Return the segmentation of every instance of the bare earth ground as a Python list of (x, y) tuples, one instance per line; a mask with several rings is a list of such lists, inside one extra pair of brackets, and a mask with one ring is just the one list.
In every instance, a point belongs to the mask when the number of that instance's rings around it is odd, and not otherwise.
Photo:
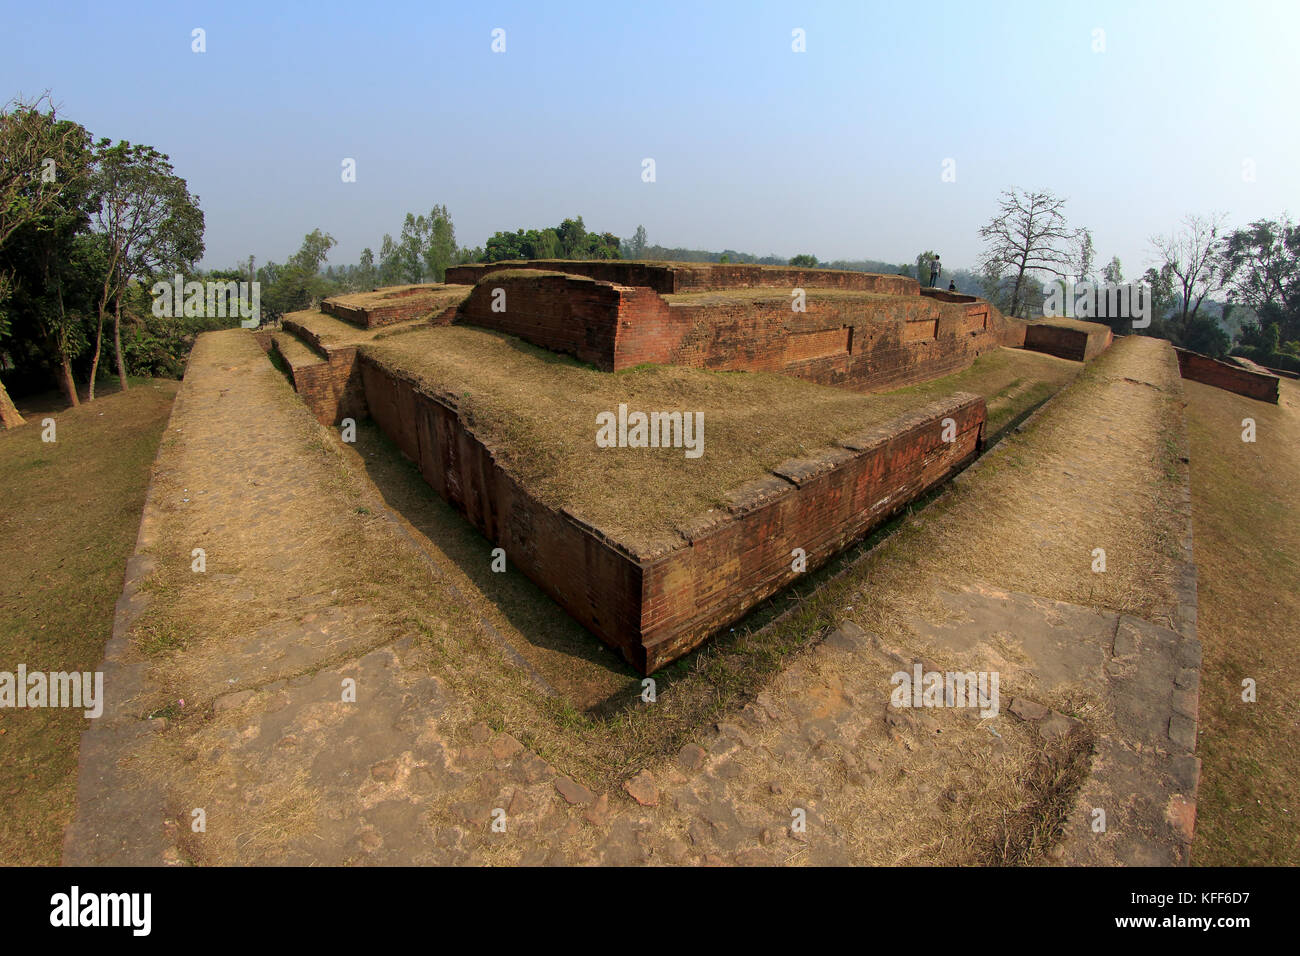
[[(125, 394), (106, 386), (94, 403), (67, 409), (61, 395), (53, 394), (20, 403), (28, 425), (0, 433), (0, 486), (5, 489), (0, 518), (0, 671), (14, 673), (21, 662), (31, 671), (94, 671), (100, 663), (111, 626), (112, 610), (121, 590), (123, 569), (134, 545), (148, 476), (179, 382), (140, 380)], [(79, 738), (89, 723), (80, 709), (0, 709), (0, 861), (13, 865), (52, 864), (59, 861), (63, 831), (73, 816)], [(56, 420), (55, 443), (42, 442), (43, 418)]]
[[(1300, 864), (1300, 809), (1296, 781), (1300, 773), (1300, 734), (1293, 690), (1300, 685), (1300, 586), (1300, 521), (1296, 497), (1300, 479), (1300, 385), (1283, 377), (1277, 407), (1198, 383), (1186, 382), (1192, 457), (1191, 470), (1199, 584), (1199, 626), (1205, 647), (1200, 745), (1204, 762), (1194, 860), (1205, 865)], [(1256, 442), (1242, 442), (1243, 419), (1255, 420)], [(1258, 697), (1252, 704), (1243, 700), (1243, 680), (1255, 681)]]
[[(880, 548), (773, 626), (699, 658), (655, 702), (594, 720), (544, 692), (515, 660), (489, 612), (491, 597), (434, 542), (419, 546), (364, 475), (362, 462), (315, 422), (249, 336), (236, 329), (200, 338), (163, 448), (109, 660), (110, 707), (83, 744), (78, 816), (64, 844), (66, 862), (330, 863), (351, 862), (987, 863), (1035, 861), (1060, 840), (1093, 736), (1136, 754), (1124, 693), (1101, 675), (1115, 635), (1127, 627), (1141, 657), (1167, 633), (1120, 610), (1173, 619), (1176, 522), (1164, 507), (1177, 488), (1178, 369), (1165, 342), (1123, 339), (997, 453)], [(920, 712), (889, 708), (890, 674), (922, 655), (1004, 669), (1001, 713), (986, 721), (954, 708)], [(1142, 806), (1117, 806), (1100, 861), (1125, 859), (1124, 848), (1140, 837), (1155, 860), (1179, 855)], [(1006, 712), (1015, 694), (1031, 694), (1062, 713), (1026, 722)], [(1097, 545), (1111, 557), (1104, 576), (1088, 570)], [(207, 552), (206, 572), (190, 570), (198, 546)], [(773, 652), (768, 670), (740, 667)], [(1089, 840), (1070, 828), (1066, 847)]]

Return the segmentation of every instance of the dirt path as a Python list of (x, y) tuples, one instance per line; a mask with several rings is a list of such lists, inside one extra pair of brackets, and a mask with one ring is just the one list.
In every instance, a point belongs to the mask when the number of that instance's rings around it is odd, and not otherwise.
[[(1177, 496), (1177, 367), (1163, 342), (1122, 340), (997, 454), (779, 627), (837, 628), (763, 687), (750, 688), (745, 706), (670, 756), (643, 751), (637, 729), (674, 713), (671, 692), (638, 715), (595, 729), (546, 696), (494, 637), (474, 584), (430, 541), (418, 550), (350, 455), (339, 451), (249, 337), (236, 329), (200, 338), (163, 448), (109, 663), (110, 713), (86, 735), (77, 823), (68, 832), (65, 861), (240, 863), (841, 863), (986, 862), (1033, 859), (1055, 841), (1079, 782), (1081, 742), (1090, 733), (1110, 743), (1103, 756), (1141, 773), (1144, 737), (1167, 731), (1178, 634), (1122, 612), (1177, 619), (1177, 521), (1160, 508)], [(956, 708), (891, 709), (892, 675), (915, 660), (1005, 672), (999, 715), (985, 719)], [(1173, 785), (1161, 763), (1136, 806), (1117, 801), (1106, 841), (1070, 834), (1068, 846), (1105, 844), (1097, 862), (1124, 860), (1134, 840), (1154, 841), (1153, 861), (1175, 860), (1182, 848), (1160, 802)], [(1013, 694), (1034, 696), (1062, 714), (1024, 721), (1006, 710)], [(1103, 576), (1089, 571), (1093, 547), (1106, 547), (1111, 563)], [(191, 571), (195, 547), (205, 549), (206, 571)], [(1147, 711), (1139, 705), (1153, 690), (1165, 696)]]

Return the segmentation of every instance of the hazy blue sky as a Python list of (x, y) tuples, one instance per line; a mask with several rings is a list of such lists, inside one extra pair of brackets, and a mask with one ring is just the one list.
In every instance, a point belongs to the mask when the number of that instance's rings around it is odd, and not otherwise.
[[(1150, 259), (1149, 235), (1171, 230), (1185, 213), (1222, 210), (1233, 225), (1300, 210), (1298, 198), (1300, 3), (932, 3), (544, 3), (98, 3), (4, 2), (0, 51), (1, 98), (50, 89), (66, 114), (99, 135), (148, 143), (169, 154), (207, 214), (207, 266), (227, 265), (250, 254), (282, 261), (318, 226), (337, 237), (334, 263), (350, 262), (400, 228), (404, 213), (446, 203), (462, 245), (479, 245), (498, 228), (541, 227), (581, 214), (589, 228), (627, 236), (644, 223), (652, 243), (764, 253), (903, 261), (932, 246), (953, 266), (972, 265), (981, 249), (976, 230), (993, 215), (999, 191), (1010, 186), (1048, 188), (1067, 198), (1071, 224), (1092, 227), (1100, 263), (1118, 253), (1130, 276)], [(206, 29), (207, 53), (191, 52), (191, 30)], [(357, 183), (340, 181), (343, 158), (356, 159)], [(506, 53), (491, 52), (491, 30), (506, 30)], [(807, 53), (791, 52), (794, 28), (806, 30)], [(645, 157), (656, 160), (657, 182), (640, 179)], [(956, 182), (940, 181), (947, 158), (955, 160)], [(1097, 28), (1104, 30), (1105, 52), (1092, 51)], [(1254, 161), (1255, 182), (1243, 178), (1245, 160)]]

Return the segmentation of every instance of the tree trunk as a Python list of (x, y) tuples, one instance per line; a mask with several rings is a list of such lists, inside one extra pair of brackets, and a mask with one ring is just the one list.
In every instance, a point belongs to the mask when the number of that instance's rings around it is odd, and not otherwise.
[(101, 351), (103, 320), (103, 309), (101, 305), (95, 341), (95, 345), (89, 377), (88, 392), (88, 401), (93, 401), (99, 360)]
[(66, 349), (68, 336), (67, 329), (67, 320), (60, 280), (57, 286), (59, 309), (59, 323), (58, 330), (53, 340), (53, 348), (58, 354), (61, 360), (60, 383), (71, 406), (76, 408), (80, 403), (73, 375), (69, 356)]
[(120, 335), (121, 303), (119, 294), (115, 303), (114, 335), (117, 369), (123, 393), (128, 390), (128, 381), (125, 367)]
[(60, 383), (71, 406), (77, 407), (80, 403), (69, 358), (65, 353), (62, 357)]
[(25, 424), (25, 419), (21, 416), (11, 400), (4, 385), (0, 381), (0, 426), (6, 429), (20, 426)]

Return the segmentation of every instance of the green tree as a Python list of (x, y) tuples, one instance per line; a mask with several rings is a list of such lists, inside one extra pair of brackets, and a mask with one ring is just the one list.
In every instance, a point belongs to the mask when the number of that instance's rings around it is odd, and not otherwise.
[(447, 267), (455, 262), (456, 250), (454, 227), (449, 213), (445, 205), (435, 205), (431, 211), (428, 220), (427, 241), (423, 256), (427, 278), (431, 281), (440, 283), (444, 281)]
[(627, 253), (626, 257), (630, 259), (641, 259), (645, 254), (647, 246), (647, 234), (643, 225), (638, 225), (631, 240), (627, 242)]
[(354, 283), (359, 289), (368, 290), (375, 288), (378, 278), (378, 272), (375, 265), (375, 259), (373, 251), (368, 247), (363, 249), (360, 259), (360, 264), (354, 278)]
[[(15, 232), (40, 219), (64, 202), (65, 191), (83, 181), (88, 161), (88, 134), (80, 125), (58, 119), (55, 108), (47, 93), (31, 101), (12, 100), (0, 112), (0, 252)], [(6, 302), (12, 290), (12, 279), (0, 268), (0, 344), (9, 336), (9, 322)], [(14, 427), (25, 423), (0, 381), (0, 427)]]
[(1279, 340), (1290, 342), (1300, 340), (1300, 228), (1284, 215), (1280, 220), (1259, 220), (1228, 235), (1224, 249), (1224, 276), (1234, 299), (1243, 302), (1256, 312), (1260, 327), (1277, 326)]
[(798, 267), (815, 268), (818, 264), (818, 260), (814, 255), (808, 254), (800, 254), (792, 257), (789, 261), (790, 267)]
[(104, 322), (109, 302), (114, 302), (114, 340), (117, 368), (123, 391), (128, 388), (121, 336), (121, 299), (131, 281), (157, 273), (190, 269), (203, 253), (204, 218), (196, 197), (190, 194), (186, 182), (175, 174), (167, 156), (148, 146), (105, 139), (96, 144), (94, 187), (97, 207), (93, 217), (96, 230), (107, 238), (109, 259), (98, 305), (98, 320), (88, 395), (93, 399)]
[(321, 268), (337, 240), (317, 229), (306, 235), (300, 248), (282, 267), (270, 262), (259, 273), (259, 280), (262, 284), (261, 303), (265, 317), (274, 321), (291, 312), (314, 308), (322, 299), (335, 292), (335, 285), (321, 273)]
[(1120, 285), (1123, 281), (1123, 273), (1121, 263), (1119, 257), (1113, 257), (1110, 261), (1103, 269), (1102, 277), (1105, 283), (1115, 285)]

